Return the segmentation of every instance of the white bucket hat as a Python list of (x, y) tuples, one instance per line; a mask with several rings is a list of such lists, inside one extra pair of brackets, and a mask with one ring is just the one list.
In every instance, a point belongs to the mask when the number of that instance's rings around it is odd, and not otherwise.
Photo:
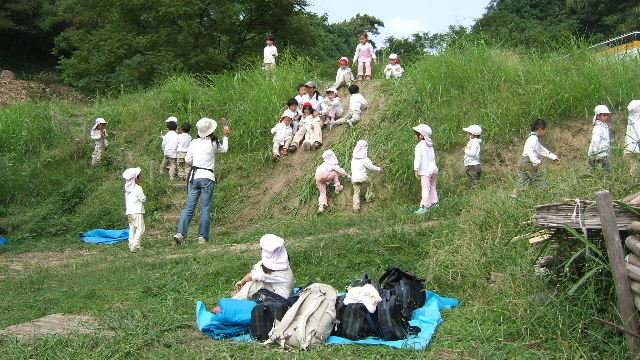
[(462, 129), (464, 130), (464, 131), (472, 134), (476, 136), (477, 136), (481, 135), (482, 131), (481, 127), (479, 125), (475, 125), (475, 124), (470, 126)]
[(308, 87), (313, 88), (317, 88), (317, 85), (315, 81), (309, 81), (305, 83), (305, 86)]
[(611, 112), (609, 108), (605, 105), (597, 105), (594, 110), (593, 124), (595, 124), (597, 119), (598, 115), (603, 114), (610, 114)]
[(135, 180), (141, 172), (141, 168), (127, 168), (122, 174), (122, 176), (125, 181), (125, 186), (124, 184), (125, 192), (127, 192), (128, 193), (132, 191), (135, 185)]
[(326, 92), (330, 92), (337, 93), (337, 89), (333, 88), (335, 87), (329, 87), (331, 88), (327, 88), (326, 91)]
[(167, 123), (172, 122), (173, 122), (177, 123), (178, 121), (177, 117), (171, 116), (167, 118), (165, 122)]
[(260, 244), (262, 251), (261, 257), (263, 265), (270, 270), (279, 271), (285, 270), (289, 268), (289, 263), (288, 254), (284, 246), (284, 239), (281, 238), (273, 234), (264, 234), (260, 240)]
[(389, 55), (389, 59), (396, 60), (398, 59), (398, 55), (394, 53), (393, 53)]
[(105, 124), (107, 123), (104, 118), (96, 118), (94, 126), (92, 129), (92, 130), (96, 130), (94, 129), (100, 124)]
[(213, 133), (216, 129), (217, 127), (217, 123), (213, 120), (209, 118), (201, 118), (196, 124), (196, 126), (198, 130), (198, 136), (203, 138), (208, 136)]

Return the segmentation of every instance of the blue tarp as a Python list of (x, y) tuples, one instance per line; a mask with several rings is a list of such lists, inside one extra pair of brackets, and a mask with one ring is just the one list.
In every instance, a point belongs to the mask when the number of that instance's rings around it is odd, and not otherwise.
[(0, 237), (0, 245), (4, 245), (9, 242), (9, 239), (4, 238)]
[[(420, 327), (421, 331), (419, 333), (409, 335), (406, 339), (394, 341), (387, 341), (372, 337), (365, 339), (355, 341), (335, 336), (329, 336), (327, 345), (356, 344), (382, 345), (397, 348), (406, 348), (418, 350), (426, 349), (430, 342), (438, 324), (442, 323), (442, 318), (440, 310), (455, 307), (459, 305), (458, 299), (452, 298), (448, 298), (442, 297), (430, 291), (427, 291), (427, 301), (423, 307), (414, 311), (409, 325)], [(196, 313), (199, 329), (205, 334), (215, 338), (229, 337), (238, 341), (242, 341), (255, 342), (248, 334), (248, 322), (244, 333), (238, 333), (233, 335), (244, 334), (237, 336), (214, 336), (203, 329), (207, 329), (216, 315), (206, 311), (203, 302), (197, 302), (196, 307)], [(250, 308), (242, 318), (250, 320)], [(223, 301), (228, 299), (220, 299), (220, 305), (224, 310)]]
[(236, 336), (248, 333), (251, 316), (251, 312), (256, 303), (252, 301), (227, 298), (223, 298), (219, 300), (218, 306), (222, 309), (220, 313), (216, 314), (207, 311), (204, 303), (199, 300), (196, 304), (196, 315), (198, 327), (201, 332), (216, 339)]
[(78, 236), (86, 243), (105, 244), (111, 244), (126, 240), (128, 240), (129, 236), (129, 229), (115, 230), (94, 229)]

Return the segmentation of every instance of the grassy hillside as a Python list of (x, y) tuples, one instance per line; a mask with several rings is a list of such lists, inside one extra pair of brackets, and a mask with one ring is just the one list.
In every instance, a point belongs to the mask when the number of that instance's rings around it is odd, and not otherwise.
[[(329, 133), (331, 145), (344, 163), (359, 137), (370, 141), (370, 157), (388, 171), (374, 180), (379, 197), (356, 216), (348, 211), (350, 191), (330, 197), (331, 210), (323, 217), (301, 210), (314, 204), (317, 193), (308, 175), (287, 184), (283, 191), (303, 200), (288, 212), (242, 221), (237, 214), (268, 213), (283, 199), (277, 194), (264, 194), (272, 198), (254, 203), (247, 194), (264, 180), (259, 174), (281, 177), (284, 182), (294, 165), (304, 166), (309, 174), (318, 163), (317, 155), (296, 154), (275, 165), (269, 159), (269, 131), (286, 99), (294, 94), (296, 84), (316, 77), (302, 60), (284, 64), (274, 73), (250, 71), (197, 80), (186, 76), (174, 78), (147, 92), (128, 94), (86, 105), (51, 102), (20, 105), (0, 109), (1, 194), (0, 233), (15, 241), (0, 248), (0, 304), (0, 328), (57, 312), (82, 313), (94, 316), (116, 334), (67, 338), (55, 336), (27, 344), (7, 337), (0, 337), (1, 358), (273, 358), (362, 358), (403, 357), (433, 359), (576, 359), (627, 359), (623, 336), (590, 320), (592, 315), (618, 322), (610, 272), (601, 270), (574, 290), (579, 277), (598, 265), (587, 258), (578, 269), (570, 263), (566, 272), (552, 278), (537, 278), (533, 272), (534, 259), (550, 250), (509, 240), (534, 229), (527, 225), (533, 206), (566, 198), (592, 198), (596, 190), (611, 189), (617, 199), (636, 189), (636, 180), (628, 176), (629, 164), (617, 149), (612, 156), (613, 173), (585, 176), (592, 107), (607, 102), (615, 111), (611, 125), (615, 145), (621, 144), (626, 122), (623, 108), (640, 90), (636, 82), (639, 62), (596, 59), (578, 51), (570, 55), (524, 56), (497, 49), (470, 47), (423, 59), (407, 67), (407, 76), (400, 81), (374, 81), (363, 85), (363, 94), (378, 103), (357, 126)], [(400, 265), (427, 278), (429, 290), (460, 299), (462, 306), (447, 312), (428, 351), (420, 352), (361, 346), (324, 347), (305, 353), (281, 354), (276, 349), (205, 338), (192, 329), (194, 300), (212, 302), (225, 294), (258, 258), (257, 237), (270, 231), (286, 238), (297, 282), (319, 280), (340, 288), (365, 271), (378, 277), (387, 266)], [(147, 230), (141, 254), (128, 254), (125, 244), (100, 247), (81, 244), (74, 234), (97, 226), (125, 228), (119, 163), (88, 169), (90, 146), (74, 140), (81, 132), (81, 124), (101, 115), (109, 121), (111, 156), (119, 156), (120, 147), (132, 152), (126, 163), (148, 169), (149, 161), (160, 159), (159, 135), (168, 114), (193, 121), (202, 116), (231, 118), (232, 124), (231, 152), (218, 157), (217, 174), (221, 180), (214, 199), (214, 242), (207, 246), (171, 247), (169, 240), (174, 225), (163, 222), (167, 215), (179, 211), (166, 200), (181, 195), (162, 176), (142, 184), (147, 195)], [(514, 169), (530, 120), (541, 116), (551, 123), (546, 144), (562, 156), (561, 164), (547, 164), (546, 184), (522, 194), (519, 202), (508, 197), (514, 185)], [(424, 121), (432, 126), (441, 175), (439, 180), (440, 206), (421, 218), (412, 214), (418, 202), (418, 185), (412, 177), (413, 125)], [(461, 152), (466, 140), (461, 128), (474, 122), (484, 126), (484, 175), (478, 188), (466, 191)], [(561, 246), (580, 250), (581, 243), (567, 242)]]

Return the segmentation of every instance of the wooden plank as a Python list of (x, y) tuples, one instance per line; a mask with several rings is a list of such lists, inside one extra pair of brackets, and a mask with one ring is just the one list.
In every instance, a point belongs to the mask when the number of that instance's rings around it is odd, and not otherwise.
[[(609, 191), (601, 191), (596, 194), (597, 211), (599, 215), (603, 233), (606, 243), (607, 252), (614, 280), (618, 302), (620, 307), (620, 311), (622, 324), (629, 332), (637, 334), (640, 333), (640, 320), (638, 316), (638, 311), (636, 308), (629, 278), (628, 266), (633, 266), (626, 263), (624, 257), (624, 250), (621, 241), (613, 205), (611, 194)], [(626, 333), (627, 344), (631, 352), (635, 355), (640, 354), (640, 340)]]
[[(596, 207), (593, 202), (582, 200), (577, 201), (573, 200), (565, 203), (560, 203), (537, 206), (532, 219), (537, 226), (548, 228), (563, 228), (566, 226), (579, 229), (583, 226), (588, 229), (601, 229), (600, 217)], [(635, 221), (640, 221), (640, 216), (633, 214), (615, 203), (613, 206), (617, 220), (617, 226), (620, 231), (626, 231), (631, 230), (631, 224)]]

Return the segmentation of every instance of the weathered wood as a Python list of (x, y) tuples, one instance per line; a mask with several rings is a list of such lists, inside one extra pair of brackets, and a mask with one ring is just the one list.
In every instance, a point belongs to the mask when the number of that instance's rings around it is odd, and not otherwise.
[(640, 255), (640, 238), (637, 236), (631, 235), (633, 236), (628, 236), (625, 240), (625, 245), (629, 251), (636, 255)]
[[(542, 205), (537, 206), (532, 220), (538, 227), (555, 228), (563, 228), (566, 226), (577, 229), (581, 229), (583, 225), (587, 229), (601, 229), (602, 227), (597, 209), (593, 201), (579, 200), (565, 200), (567, 202)], [(616, 204), (613, 205), (617, 222), (618, 230), (623, 231), (628, 231), (632, 222), (636, 221), (640, 221), (640, 216), (634, 214)], [(632, 205), (632, 207), (637, 207), (637, 205)]]
[(625, 258), (626, 262), (633, 265), (640, 267), (640, 257), (634, 254), (628, 254)]
[(640, 221), (633, 221), (630, 225), (630, 231), (636, 234), (639, 234), (640, 232)]
[(638, 295), (634, 295), (633, 302), (634, 300), (634, 304), (637, 310), (640, 311), (640, 296)]
[(634, 293), (638, 295), (640, 295), (640, 282), (635, 281), (631, 281), (631, 288)]
[(640, 282), (640, 267), (627, 263), (625, 267), (626, 267), (628, 274), (629, 278), (636, 281)]
[[(640, 321), (631, 289), (628, 267), (636, 267), (626, 263), (624, 257), (624, 249), (621, 242), (612, 199), (609, 191), (601, 191), (596, 194), (596, 201), (598, 213), (602, 227), (602, 231), (605, 239), (609, 261), (613, 275), (620, 312), (623, 326), (630, 332), (636, 334), (640, 333)], [(640, 340), (626, 333), (627, 344), (630, 350), (634, 355), (640, 353)]]

